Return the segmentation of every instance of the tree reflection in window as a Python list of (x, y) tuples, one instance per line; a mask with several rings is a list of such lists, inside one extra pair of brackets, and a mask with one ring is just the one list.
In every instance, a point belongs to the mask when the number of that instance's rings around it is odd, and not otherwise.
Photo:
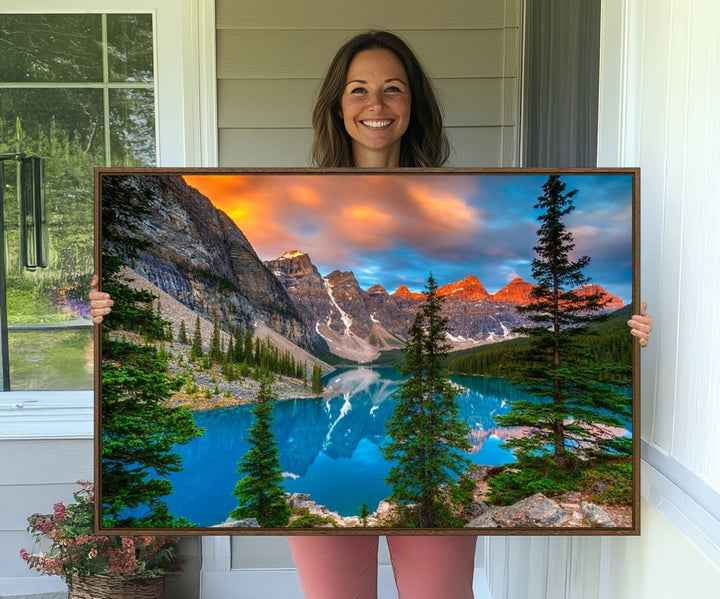
[(12, 389), (92, 389), (92, 328), (88, 317), (86, 297), (94, 268), (94, 166), (153, 166), (156, 162), (154, 47), (152, 14), (5, 14), (0, 23), (0, 153), (19, 152), (44, 157), (49, 249), (49, 265), (32, 272), (23, 267), (20, 249), (20, 220), (14, 163), (4, 163), (4, 205), (9, 341), (10, 374)]

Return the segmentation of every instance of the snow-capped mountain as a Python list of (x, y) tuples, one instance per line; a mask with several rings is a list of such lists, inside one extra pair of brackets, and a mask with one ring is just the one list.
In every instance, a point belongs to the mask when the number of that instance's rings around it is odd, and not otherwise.
[[(342, 357), (360, 361), (368, 361), (377, 357), (380, 351), (402, 347), (413, 319), (424, 298), (424, 294), (411, 291), (403, 284), (391, 295), (379, 283), (363, 291), (353, 273), (336, 270), (323, 277), (305, 252), (291, 251), (276, 259), (264, 263), (281, 282), (294, 302), (303, 308), (310, 325), (327, 341), (330, 351)], [(488, 292), (475, 275), (469, 275), (461, 280), (440, 287), (436, 293), (444, 298), (444, 314), (448, 319), (448, 339), (456, 349), (501, 341), (515, 336), (512, 328), (529, 324), (527, 317), (517, 312), (516, 306), (528, 304), (533, 285), (517, 277), (493, 295)], [(577, 291), (580, 295), (600, 290), (609, 301), (606, 309), (612, 310), (622, 307), (622, 300), (609, 294), (596, 285), (589, 285)]]

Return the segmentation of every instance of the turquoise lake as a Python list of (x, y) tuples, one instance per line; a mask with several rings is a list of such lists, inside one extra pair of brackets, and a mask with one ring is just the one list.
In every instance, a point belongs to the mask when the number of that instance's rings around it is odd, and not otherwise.
[[(281, 466), (285, 474), (285, 487), (288, 492), (309, 493), (312, 499), (345, 516), (358, 514), (361, 503), (366, 502), (371, 512), (391, 493), (384, 480), (391, 466), (381, 455), (379, 448), (387, 439), (384, 432), (385, 422), (393, 410), (393, 395), (402, 377), (393, 367), (364, 368), (360, 367), (336, 371), (325, 378), (325, 383), (336, 391), (330, 399), (303, 399), (276, 401), (274, 432), (279, 446)], [(175, 450), (183, 456), (184, 471), (170, 476), (174, 493), (166, 498), (172, 515), (187, 517), (193, 524), (204, 527), (223, 522), (238, 503), (232, 492), (238, 479), (237, 464), (247, 450), (247, 444), (243, 439), (252, 420), (249, 405), (234, 408), (194, 413), (198, 424), (206, 430), (204, 435)], [(470, 425), (472, 449), (469, 456), (474, 463), (490, 465), (506, 464), (514, 460), (512, 453), (500, 447), (502, 440), (521, 434), (516, 430), (498, 427), (495, 422), (495, 416), (509, 412), (509, 401), (529, 397), (508, 384), (502, 379), (454, 375), (451, 380), (464, 389), (458, 397), (461, 418)]]

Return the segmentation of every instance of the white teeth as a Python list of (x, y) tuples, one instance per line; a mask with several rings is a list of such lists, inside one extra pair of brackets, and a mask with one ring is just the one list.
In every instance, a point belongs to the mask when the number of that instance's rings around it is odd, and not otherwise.
[(362, 121), (363, 124), (369, 127), (375, 128), (379, 128), (387, 126), (393, 121), (389, 120), (385, 120), (383, 121)]

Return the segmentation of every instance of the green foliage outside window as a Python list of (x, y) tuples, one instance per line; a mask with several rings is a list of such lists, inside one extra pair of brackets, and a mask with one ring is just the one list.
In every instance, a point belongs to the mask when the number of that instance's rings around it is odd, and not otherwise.
[[(86, 299), (94, 267), (94, 166), (150, 166), (155, 164), (155, 131), (152, 14), (131, 15), (69, 14), (3, 14), (0, 24), (0, 146), (0, 154), (21, 152), (45, 159), (45, 192), (50, 255), (48, 267), (31, 272), (21, 265), (19, 217), (15, 160), (2, 162), (7, 282), (11, 380), (12, 388), (92, 388), (92, 363), (84, 357), (93, 346)], [(12, 332), (13, 325), (53, 325), (85, 320), (89, 329), (70, 333), (54, 327), (40, 333)], [(62, 345), (64, 361), (58, 364), (52, 359)], [(38, 374), (37, 363), (51, 371), (48, 376), (34, 376)], [(105, 81), (103, 63), (106, 54), (109, 68)], [(79, 370), (70, 364), (84, 364)], [(68, 336), (74, 339), (68, 347)]]

